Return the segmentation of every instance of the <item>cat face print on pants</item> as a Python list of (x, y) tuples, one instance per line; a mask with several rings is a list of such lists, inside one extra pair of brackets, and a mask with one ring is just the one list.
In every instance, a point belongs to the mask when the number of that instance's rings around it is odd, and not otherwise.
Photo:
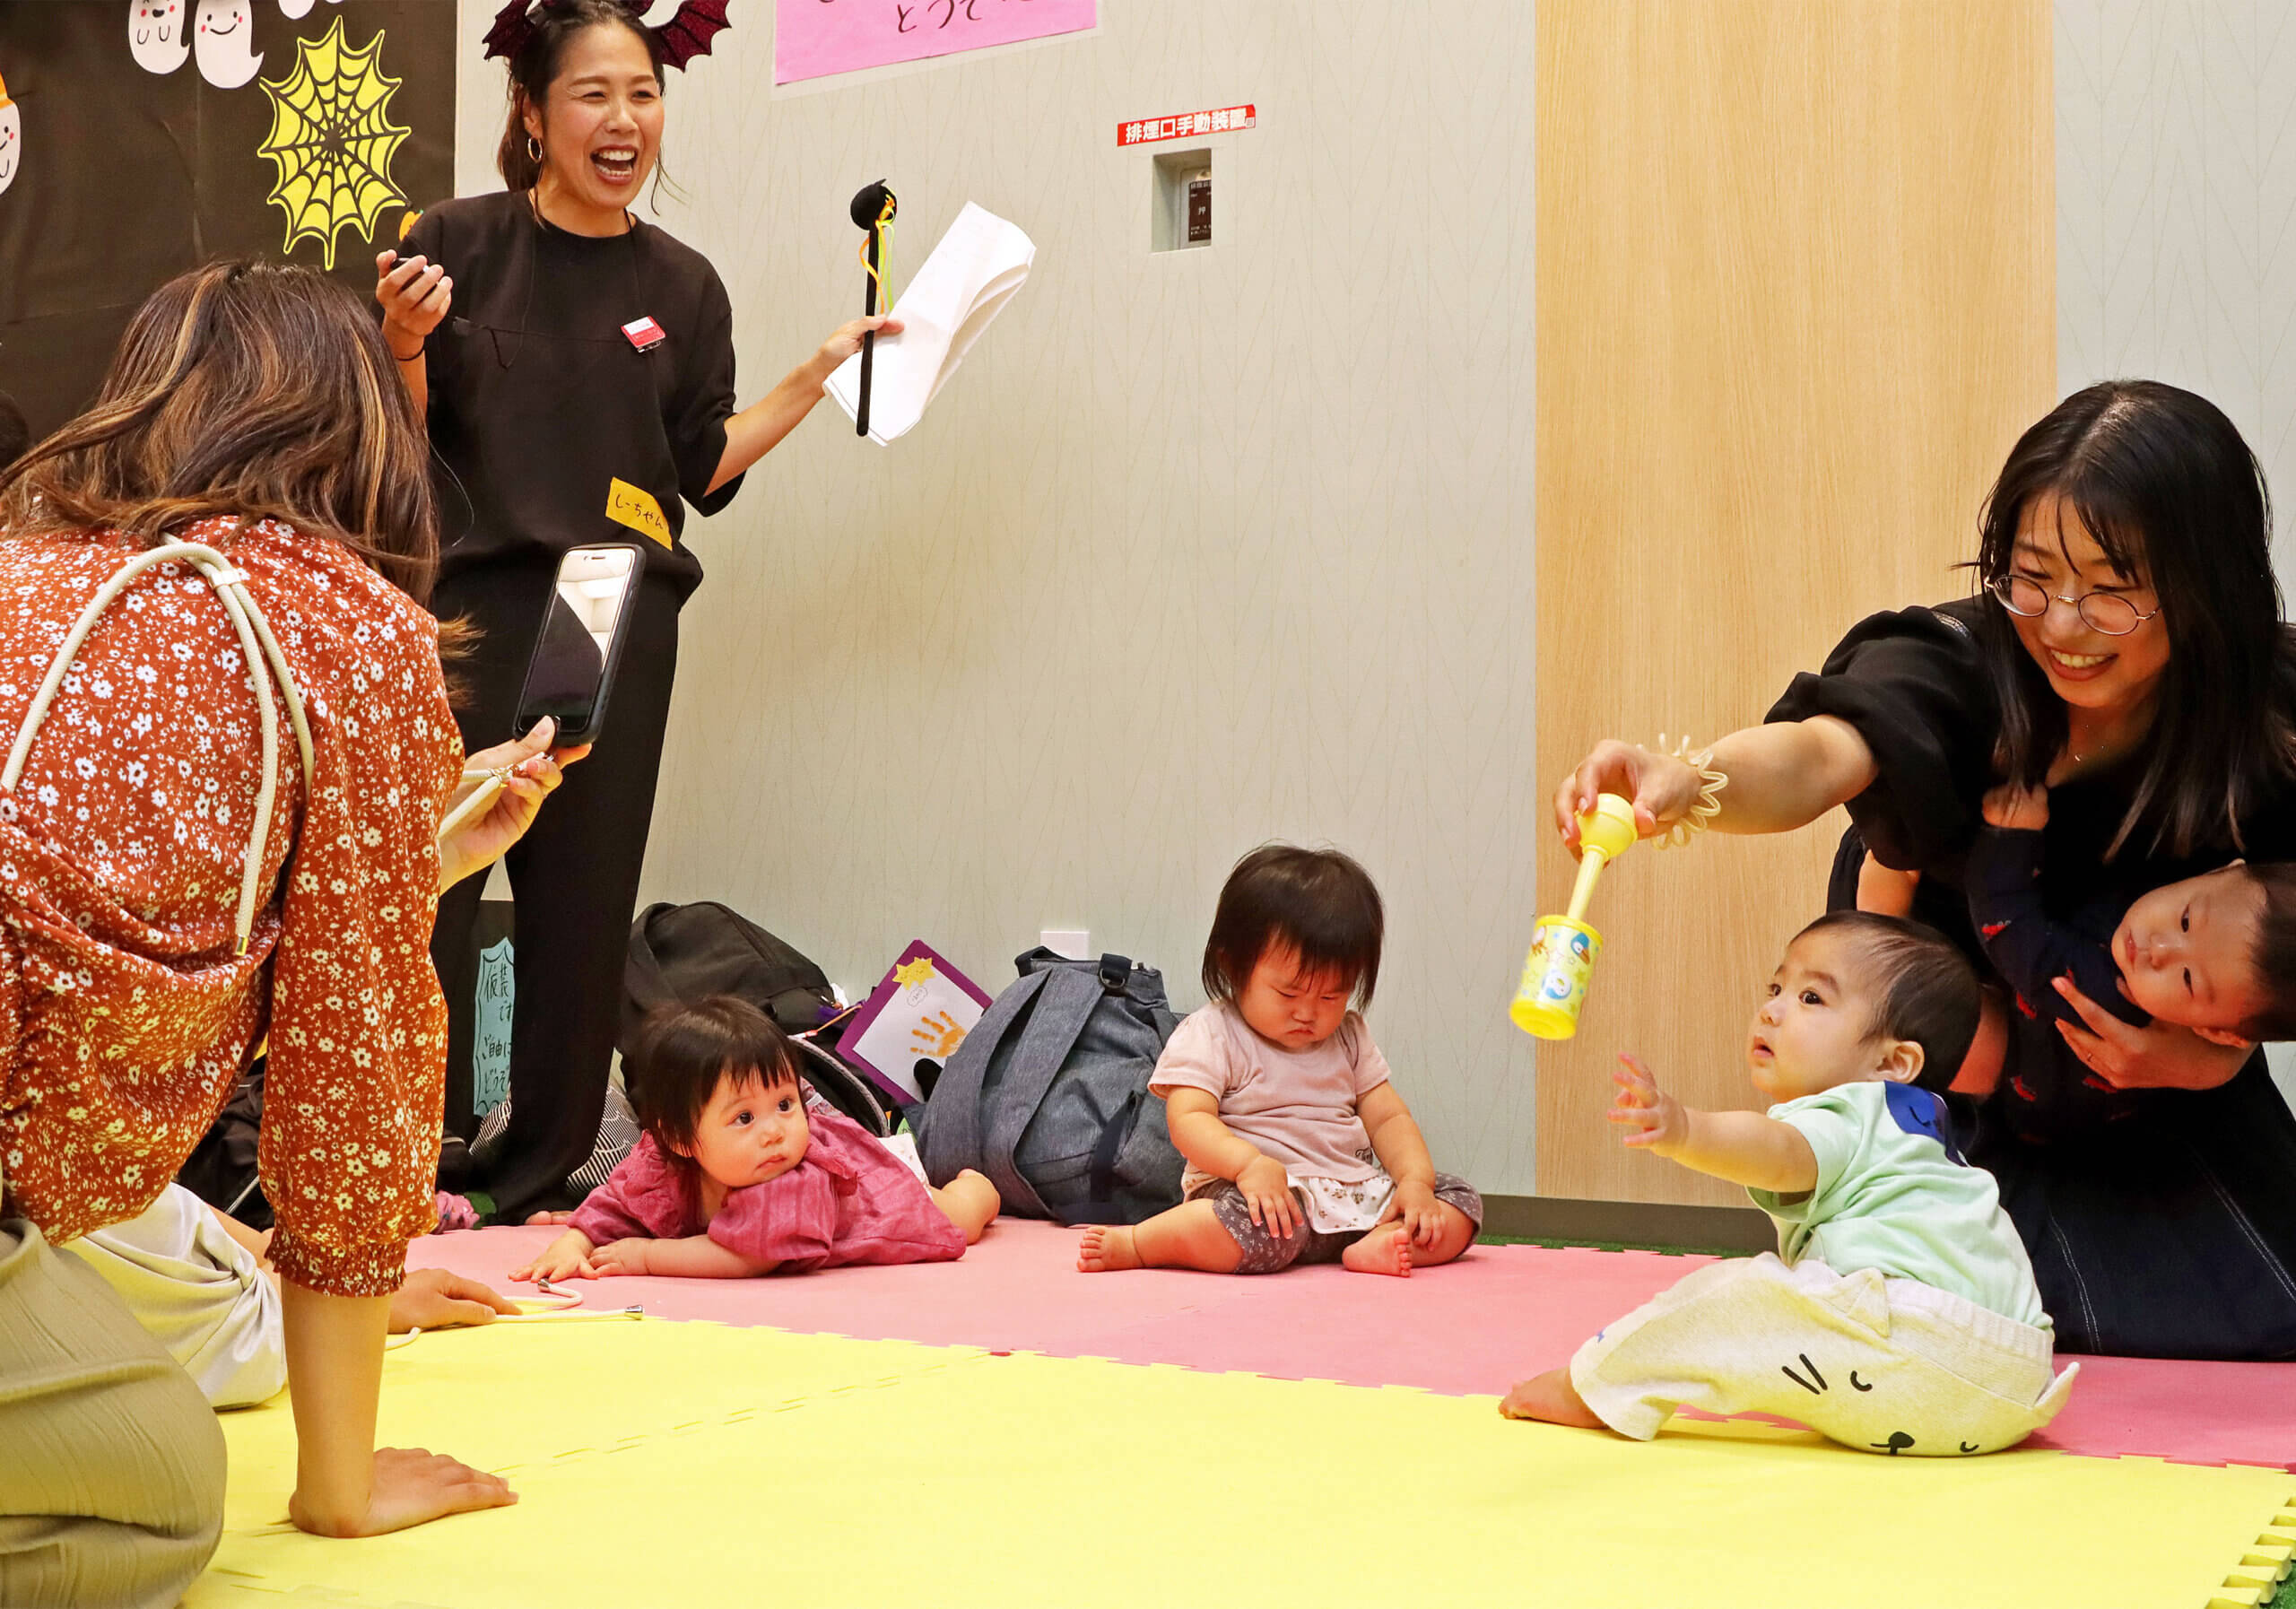
[[(1832, 1388), (1832, 1384), (1805, 1352), (1796, 1354), (1799, 1370), (1793, 1364), (1781, 1364), (1781, 1371), (1796, 1385), (1816, 1396), (1825, 1396)], [(1865, 1447), (1892, 1456), (1920, 1447), (1915, 1437), (1902, 1430), (1892, 1430), (1883, 1440), (1865, 1442)], [(1847, 1386), (1858, 1393), (1869, 1393), (1876, 1387), (1862, 1379), (1854, 1369), (1847, 1372)], [(1955, 1449), (1960, 1454), (1972, 1454), (1985, 1450), (1980, 1444), (1960, 1439)]]

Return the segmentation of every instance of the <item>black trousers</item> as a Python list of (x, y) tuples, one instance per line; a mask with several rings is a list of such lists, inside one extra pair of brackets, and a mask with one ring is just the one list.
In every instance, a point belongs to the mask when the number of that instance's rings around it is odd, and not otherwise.
[(2062, 1351), (2178, 1358), (2269, 1360), (2296, 1357), (2296, 1123), (2258, 1053), (2231, 1083), (2206, 1092), (2161, 1092), (2135, 1117), (2074, 1143), (2033, 1144), (2012, 1135), (1992, 1109), (1978, 1111), (1970, 1159), (1995, 1172), (2005, 1207), (2026, 1245)]
[[(500, 1151), (479, 1185), (493, 1196), (500, 1217), (517, 1222), (532, 1211), (564, 1205), (564, 1178), (589, 1156), (601, 1118), (619, 1014), (625, 956), (649, 826), (676, 661), (679, 596), (670, 580), (650, 574), (640, 583), (599, 739), (589, 757), (570, 768), (527, 833), (505, 857), (516, 905), (513, 1038), (509, 1078), (513, 1115)], [(543, 621), (553, 578), (552, 567), (505, 564), (457, 574), (441, 584), (433, 605), (441, 619), (463, 618), (482, 632), (474, 655), (460, 666), (457, 718), (467, 753), (509, 739), (527, 658)], [(486, 879), (474, 875), (441, 896), (430, 949), (441, 978), (468, 976), (474, 921)], [(467, 1043), (449, 1043), (449, 1057), (469, 1056)]]

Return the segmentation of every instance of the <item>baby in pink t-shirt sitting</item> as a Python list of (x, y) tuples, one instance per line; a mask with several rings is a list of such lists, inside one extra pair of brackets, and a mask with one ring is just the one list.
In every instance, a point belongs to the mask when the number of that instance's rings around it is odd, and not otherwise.
[(826, 1108), (809, 1113), (790, 1048), (781, 1030), (761, 1011), (734, 996), (721, 996), (657, 1013), (633, 1055), (632, 1103), (645, 1135), (629, 1156), (571, 1216), (567, 1230), (537, 1259), (511, 1274), (513, 1280), (640, 1274), (732, 1279), (840, 1265), (955, 1260), (980, 1237), (1001, 1206), (997, 1192), (986, 1176), (966, 1170), (942, 1189), (930, 1189), (894, 1152), (853, 1121)]
[(1352, 1271), (1398, 1275), (1457, 1258), (1474, 1239), (1483, 1215), (1481, 1197), (1462, 1178), (1436, 1172), (1424, 1141), (1353, 1001), (1368, 1006), (1376, 979), (1385, 925), (1380, 897), (1364, 868), (1344, 854), (1271, 843), (1239, 861), (1222, 890), (1204, 961), (1203, 981), (1211, 1003), (1181, 1023), (1158, 1061), (1149, 1088), (1166, 1100), (1171, 1139), (1187, 1160), (1183, 1204), (1135, 1226), (1092, 1226), (1083, 1231), (1077, 1267), (1088, 1273), (1165, 1265), (1248, 1274), (1274, 1273), (1299, 1262), (1339, 1262)]

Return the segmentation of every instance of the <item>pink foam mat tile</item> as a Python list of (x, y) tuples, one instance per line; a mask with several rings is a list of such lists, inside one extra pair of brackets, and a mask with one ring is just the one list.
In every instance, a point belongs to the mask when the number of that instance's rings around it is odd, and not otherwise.
[[(1563, 1362), (1587, 1335), (1711, 1259), (1700, 1257), (1525, 1247), (1476, 1247), (1455, 1264), (1396, 1281), (1322, 1265), (1255, 1279), (1162, 1270), (1085, 1275), (1074, 1268), (1078, 1231), (1032, 1222), (1003, 1221), (958, 1264), (838, 1269), (796, 1278), (733, 1282), (639, 1278), (602, 1282), (590, 1301), (641, 1305), (650, 1316), (1152, 1364), (1465, 1395), (1498, 1395), (1524, 1375)], [(2188, 1462), (2296, 1468), (2296, 1365), (2082, 1357), (2083, 1374), (2064, 1413), (2031, 1445), (2095, 1456), (2146, 1456)], [(425, 1237), (410, 1248), (410, 1266), (443, 1266), (507, 1289), (506, 1274), (549, 1244), (554, 1229), (500, 1228)]]
[(2058, 1367), (2077, 1361), (2083, 1371), (2063, 1412), (2030, 1445), (2111, 1456), (2145, 1456), (2187, 1463), (2255, 1465), (2296, 1470), (2296, 1363), (2204, 1361), (2059, 1354)]

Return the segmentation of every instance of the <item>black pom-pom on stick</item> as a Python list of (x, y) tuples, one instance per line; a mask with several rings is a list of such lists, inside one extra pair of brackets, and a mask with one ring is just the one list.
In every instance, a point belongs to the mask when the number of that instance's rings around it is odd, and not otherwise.
[(889, 206), (897, 211), (897, 199), (884, 182), (880, 180), (865, 187), (855, 195), (850, 206), (850, 215), (856, 226), (865, 230), (874, 230), (882, 216), (891, 216), (887, 212)]
[[(898, 200), (882, 179), (865, 186), (854, 196), (849, 213), (854, 224), (867, 232), (865, 246), (865, 316), (874, 316), (877, 310), (877, 295), (882, 272), (881, 253), (884, 227), (890, 224), (897, 213)], [(874, 330), (865, 333), (862, 343), (857, 405), (856, 411), (857, 434), (865, 438), (868, 435)]]

